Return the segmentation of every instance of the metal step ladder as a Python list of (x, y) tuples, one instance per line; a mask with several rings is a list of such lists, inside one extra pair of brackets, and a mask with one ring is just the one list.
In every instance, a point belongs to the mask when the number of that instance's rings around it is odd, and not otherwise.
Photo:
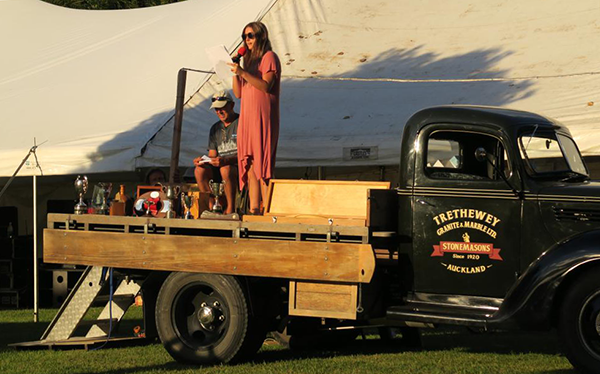
[[(108, 286), (108, 280), (102, 280), (102, 267), (94, 266), (86, 269), (64, 302), (56, 315), (40, 339), (41, 342), (50, 342), (64, 341), (75, 338), (74, 334), (79, 327), (90, 326), (85, 338), (95, 338), (108, 336), (110, 326), (112, 322), (112, 331), (114, 331), (129, 307), (133, 304), (135, 297), (141, 289), (142, 280), (135, 280), (126, 281), (117, 277), (113, 277), (113, 284), (116, 288), (113, 293), (112, 304), (112, 321), (109, 316), (109, 301), (107, 296), (101, 294), (105, 282)], [(100, 300), (106, 303), (104, 308), (96, 320), (87, 321), (83, 319), (89, 309)]]

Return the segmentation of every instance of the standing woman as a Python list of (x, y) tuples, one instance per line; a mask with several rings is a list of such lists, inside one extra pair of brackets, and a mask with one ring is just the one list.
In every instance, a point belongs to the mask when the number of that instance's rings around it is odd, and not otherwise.
[(250, 203), (250, 214), (260, 214), (260, 200), (266, 198), (268, 184), (273, 175), (279, 131), (279, 104), (281, 69), (281, 65), (278, 57), (272, 50), (266, 26), (260, 22), (252, 22), (244, 27), (242, 37), (245, 46), (248, 52), (243, 56), (243, 68), (236, 64), (231, 64), (234, 75), (233, 80), (233, 91), (235, 96), (241, 99), (241, 105), (237, 136), (238, 150), (239, 180), (240, 190), (248, 183)]

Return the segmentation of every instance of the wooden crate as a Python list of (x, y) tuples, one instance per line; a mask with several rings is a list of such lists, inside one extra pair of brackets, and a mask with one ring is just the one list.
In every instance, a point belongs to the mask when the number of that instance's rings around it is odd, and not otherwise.
[(354, 284), (333, 283), (300, 281), (290, 281), (289, 294), (289, 315), (294, 316), (303, 316), (346, 319), (357, 319), (357, 314), (356, 310), (357, 306), (358, 286)]
[(306, 180), (270, 180), (264, 216), (244, 216), (244, 222), (265, 222), (319, 224), (327, 224), (351, 226), (366, 226), (368, 215), (368, 190), (379, 189), (385, 190), (390, 188), (390, 182), (331, 181), (327, 180), (320, 181)]

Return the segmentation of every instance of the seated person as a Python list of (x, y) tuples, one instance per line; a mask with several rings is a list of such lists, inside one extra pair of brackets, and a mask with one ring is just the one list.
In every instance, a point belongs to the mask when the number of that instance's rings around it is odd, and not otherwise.
[(202, 157), (197, 157), (194, 161), (195, 169), (194, 173), (196, 181), (201, 192), (211, 192), (208, 183), (211, 179), (218, 180), (217, 176), (220, 175), (224, 186), (224, 193), (227, 203), (224, 212), (226, 214), (230, 214), (235, 212), (235, 196), (237, 189), (238, 174), (237, 159), (237, 135), (238, 119), (239, 115), (234, 110), (234, 102), (230, 94), (226, 91), (222, 91), (215, 94), (212, 99), (212, 103), (210, 109), (214, 109), (219, 119), (211, 128), (208, 143), (208, 155), (210, 161), (203, 160)]
[(165, 173), (162, 169), (158, 168), (153, 168), (147, 172), (145, 179), (145, 184), (149, 186), (154, 186), (166, 183), (167, 178)]

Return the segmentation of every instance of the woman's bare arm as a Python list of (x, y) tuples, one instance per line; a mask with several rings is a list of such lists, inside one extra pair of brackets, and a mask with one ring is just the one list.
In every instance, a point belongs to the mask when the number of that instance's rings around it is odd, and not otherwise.
[[(236, 92), (236, 86), (235, 88), (236, 80), (240, 77), (259, 90), (263, 92), (268, 93), (272, 87), (275, 81), (275, 73), (271, 71), (263, 74), (261, 78), (254, 76), (246, 71), (237, 64), (232, 63), (228, 65), (232, 66), (231, 71), (237, 76), (234, 79), (234, 84), (233, 88), (235, 96), (239, 98), (238, 94)], [(239, 81), (237, 84), (239, 85)]]
[(232, 86), (234, 95), (236, 98), (240, 98), (241, 96), (241, 83), (240, 79), (241, 79), (238, 75), (234, 75), (232, 79), (233, 79), (233, 83)]

